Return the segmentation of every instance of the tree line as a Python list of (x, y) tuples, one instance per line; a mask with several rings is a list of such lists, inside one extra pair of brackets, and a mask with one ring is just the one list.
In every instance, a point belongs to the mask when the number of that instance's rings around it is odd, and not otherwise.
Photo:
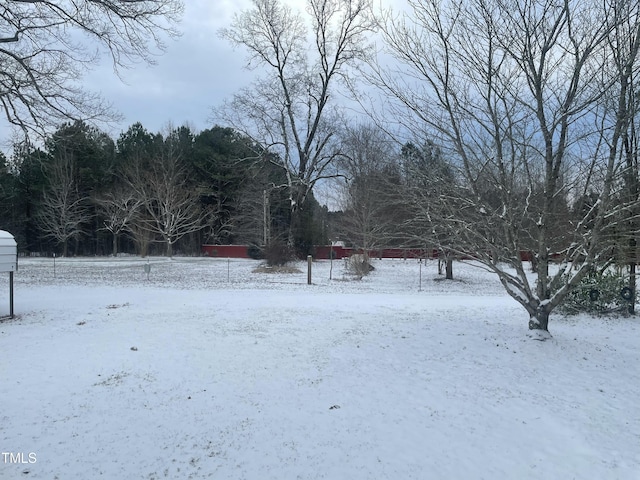
[[(175, 252), (191, 255), (199, 253), (203, 243), (225, 244), (234, 243), (261, 246), (275, 242), (286, 242), (290, 221), (283, 170), (268, 152), (231, 128), (216, 126), (195, 134), (186, 126), (170, 129), (165, 134), (148, 132), (140, 123), (133, 124), (115, 140), (84, 122), (65, 123), (46, 139), (42, 148), (17, 148), (10, 158), (3, 157), (0, 173), (0, 224), (15, 235), (21, 252), (26, 253), (69, 255), (164, 254), (171, 256)], [(297, 246), (303, 249), (322, 240), (322, 232), (305, 225), (293, 235)], [(307, 218), (316, 210), (320, 216), (323, 211), (313, 199), (308, 203)]]

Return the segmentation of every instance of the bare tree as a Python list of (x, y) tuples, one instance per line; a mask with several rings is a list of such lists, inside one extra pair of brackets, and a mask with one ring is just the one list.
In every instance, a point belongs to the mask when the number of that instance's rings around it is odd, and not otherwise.
[(175, 243), (186, 235), (202, 229), (203, 215), (199, 203), (199, 194), (188, 184), (188, 172), (177, 149), (170, 141), (166, 141), (162, 154), (153, 159), (147, 164), (137, 162), (131, 166), (126, 176), (126, 181), (135, 193), (135, 197), (143, 203), (144, 211), (134, 217), (135, 229), (149, 232), (159, 237), (166, 245), (166, 256), (172, 256)]
[(638, 118), (640, 114), (640, 91), (636, 82), (638, 71), (638, 64), (629, 63), (629, 58), (635, 56), (640, 44), (640, 28), (638, 24), (638, 10), (631, 5), (615, 4), (611, 14), (620, 20), (614, 23), (613, 33), (609, 38), (611, 68), (615, 69), (619, 86), (618, 107), (611, 110), (619, 112), (626, 122), (620, 132), (621, 140), (620, 154), (624, 166), (623, 172), (621, 204), (625, 206), (616, 226), (620, 234), (621, 263), (627, 263), (629, 271), (628, 286), (632, 292), (629, 313), (635, 313), (637, 248), (637, 238), (640, 231), (640, 165), (639, 161), (640, 147), (640, 133), (638, 129)]
[(232, 218), (232, 227), (235, 237), (241, 241), (253, 245), (261, 245), (264, 247), (271, 244), (274, 239), (273, 237), (271, 197), (273, 185), (256, 178), (251, 178), (251, 180), (245, 183), (238, 195), (235, 206), (235, 213)]
[(396, 159), (393, 149), (392, 140), (381, 130), (369, 124), (347, 127), (342, 140), (342, 157), (339, 163), (344, 177), (342, 204), (341, 234), (366, 254), (371, 250), (387, 246), (389, 242), (397, 242), (397, 229), (401, 212), (394, 201), (399, 182)]
[(132, 238), (136, 247), (138, 254), (142, 257), (146, 257), (149, 253), (149, 248), (152, 243), (156, 241), (157, 234), (148, 227), (152, 222), (152, 220), (147, 213), (146, 209), (142, 208), (137, 211), (128, 227), (128, 231)]
[[(455, 236), (459, 253), (472, 253), (487, 268), (497, 273), (507, 292), (525, 308), (529, 315), (529, 329), (547, 332), (550, 313), (608, 251), (602, 238), (616, 209), (623, 208), (615, 202), (620, 171), (619, 147), (630, 118), (625, 103), (629, 79), (638, 67), (638, 3), (621, 0), (595, 1), (472, 0), (468, 2), (429, 0), (411, 0), (412, 14), (397, 16), (387, 11), (381, 23), (389, 54), (400, 67), (374, 65), (368, 78), (394, 99), (387, 104), (395, 119), (416, 134), (428, 132), (439, 141), (457, 168), (458, 187), (440, 196), (438, 212), (446, 222), (439, 222), (445, 233)], [(577, 197), (589, 191), (599, 192), (594, 206), (569, 222), (572, 229), (563, 236), (561, 249), (555, 249), (560, 201)], [(520, 253), (531, 244), (537, 261), (537, 281), (528, 280)], [(630, 48), (622, 49), (609, 42), (615, 34)], [(558, 270), (551, 269), (552, 253), (560, 263)], [(616, 68), (611, 68), (611, 55), (617, 57)], [(632, 28), (617, 29), (623, 21)]]
[(445, 277), (448, 281), (453, 279), (453, 263), (455, 256), (455, 248), (459, 241), (455, 232), (450, 231), (449, 225), (442, 225), (448, 222), (447, 215), (441, 215), (440, 205), (440, 199), (449, 192), (456, 188), (456, 180), (453, 169), (443, 157), (442, 150), (429, 139), (420, 144), (406, 143), (401, 150), (403, 181), (400, 187), (400, 200), (409, 211), (399, 229), (405, 237), (422, 246), (427, 250), (436, 246), (438, 250), (438, 273), (442, 274), (442, 266), (445, 265)]
[(99, 212), (103, 218), (103, 229), (109, 231), (112, 235), (112, 256), (118, 255), (118, 239), (121, 234), (130, 230), (131, 225), (134, 221), (143, 203), (131, 188), (121, 186), (114, 190), (110, 191), (95, 199)]
[(60, 0), (7, 0), (0, 8), (0, 101), (4, 115), (10, 123), (27, 132), (31, 130), (42, 132), (46, 126), (65, 120), (90, 119), (109, 116), (109, 107), (99, 97), (80, 88), (77, 81), (99, 58), (96, 44), (110, 55), (114, 69), (126, 67), (141, 59), (148, 62), (153, 62), (152, 51), (156, 49), (163, 50), (163, 36), (173, 37), (177, 35), (174, 25), (181, 15), (183, 7), (181, 0)]
[(348, 68), (367, 56), (366, 36), (373, 26), (370, 14), (370, 0), (306, 0), (312, 36), (308, 36), (307, 24), (301, 14), (293, 11), (279, 0), (253, 0), (253, 8), (236, 16), (231, 27), (222, 31), (222, 35), (234, 45), (243, 47), (249, 51), (249, 67), (263, 67), (267, 69), (267, 75), (236, 96), (216, 113), (269, 151), (276, 154), (268, 157), (285, 170), (286, 174), (291, 216), (288, 244), (293, 245), (300, 209), (317, 182), (335, 175), (334, 162), (339, 153), (335, 141), (336, 125), (338, 116), (337, 103), (332, 99), (337, 95), (339, 79), (348, 72)]
[(45, 168), (49, 181), (49, 187), (44, 191), (42, 202), (38, 210), (37, 217), (38, 225), (48, 236), (63, 245), (63, 256), (68, 256), (68, 240), (77, 239), (83, 232), (83, 227), (91, 218), (88, 199), (79, 194), (76, 175), (76, 168), (73, 153), (63, 148), (58, 154)]

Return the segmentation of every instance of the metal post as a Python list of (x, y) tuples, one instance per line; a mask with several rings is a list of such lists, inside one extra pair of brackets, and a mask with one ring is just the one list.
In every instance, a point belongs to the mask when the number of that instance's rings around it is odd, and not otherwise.
[(230, 259), (228, 256), (227, 261), (227, 281), (229, 284), (230, 280)]
[(420, 264), (419, 271), (419, 291), (422, 291), (421, 285), (422, 287), (422, 259), (419, 259), (419, 266)]
[(330, 272), (329, 279), (332, 280), (333, 261), (334, 254), (333, 249), (333, 243), (330, 247)]
[(10, 295), (9, 293), (10, 299), (10, 317), (14, 319), (14, 283), (13, 281), (14, 277), (14, 273), (15, 272), (11, 271), (9, 272), (10, 276)]
[(307, 284), (310, 285), (312, 284), (312, 256), (308, 254), (307, 259), (308, 267)]

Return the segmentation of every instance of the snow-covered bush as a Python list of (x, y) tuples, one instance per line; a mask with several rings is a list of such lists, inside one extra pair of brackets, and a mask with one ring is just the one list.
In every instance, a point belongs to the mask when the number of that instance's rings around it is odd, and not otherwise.
[(631, 301), (635, 301), (633, 294), (627, 285), (625, 278), (619, 274), (608, 269), (603, 272), (594, 272), (584, 278), (581, 282), (566, 298), (559, 308), (562, 313), (569, 314), (575, 314), (584, 312), (602, 314), (618, 312), (626, 312)]
[(368, 275), (374, 268), (371, 264), (369, 260), (369, 256), (366, 254), (354, 254), (346, 259), (345, 270), (350, 274), (360, 279), (364, 276)]

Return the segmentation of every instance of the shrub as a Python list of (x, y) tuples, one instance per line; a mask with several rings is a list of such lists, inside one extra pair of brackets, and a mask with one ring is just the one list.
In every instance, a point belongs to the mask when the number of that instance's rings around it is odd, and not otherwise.
[(627, 285), (624, 277), (611, 271), (605, 271), (603, 272), (594, 272), (582, 279), (581, 283), (566, 297), (564, 301), (559, 307), (560, 311), (565, 314), (590, 313), (603, 314), (617, 312), (626, 312), (630, 303), (636, 301)]
[(262, 260), (264, 257), (264, 253), (262, 249), (262, 248), (257, 245), (249, 245), (247, 249), (247, 253), (250, 258), (256, 260)]
[(264, 250), (264, 257), (267, 263), (267, 265), (272, 267), (277, 266), (283, 266), (292, 261), (295, 257), (293, 250), (288, 246), (284, 244), (272, 244), (267, 246)]
[(360, 279), (364, 276), (368, 275), (372, 271), (374, 270), (374, 267), (370, 264), (368, 255), (364, 254), (354, 254), (346, 260), (346, 271), (352, 275), (356, 276)]

